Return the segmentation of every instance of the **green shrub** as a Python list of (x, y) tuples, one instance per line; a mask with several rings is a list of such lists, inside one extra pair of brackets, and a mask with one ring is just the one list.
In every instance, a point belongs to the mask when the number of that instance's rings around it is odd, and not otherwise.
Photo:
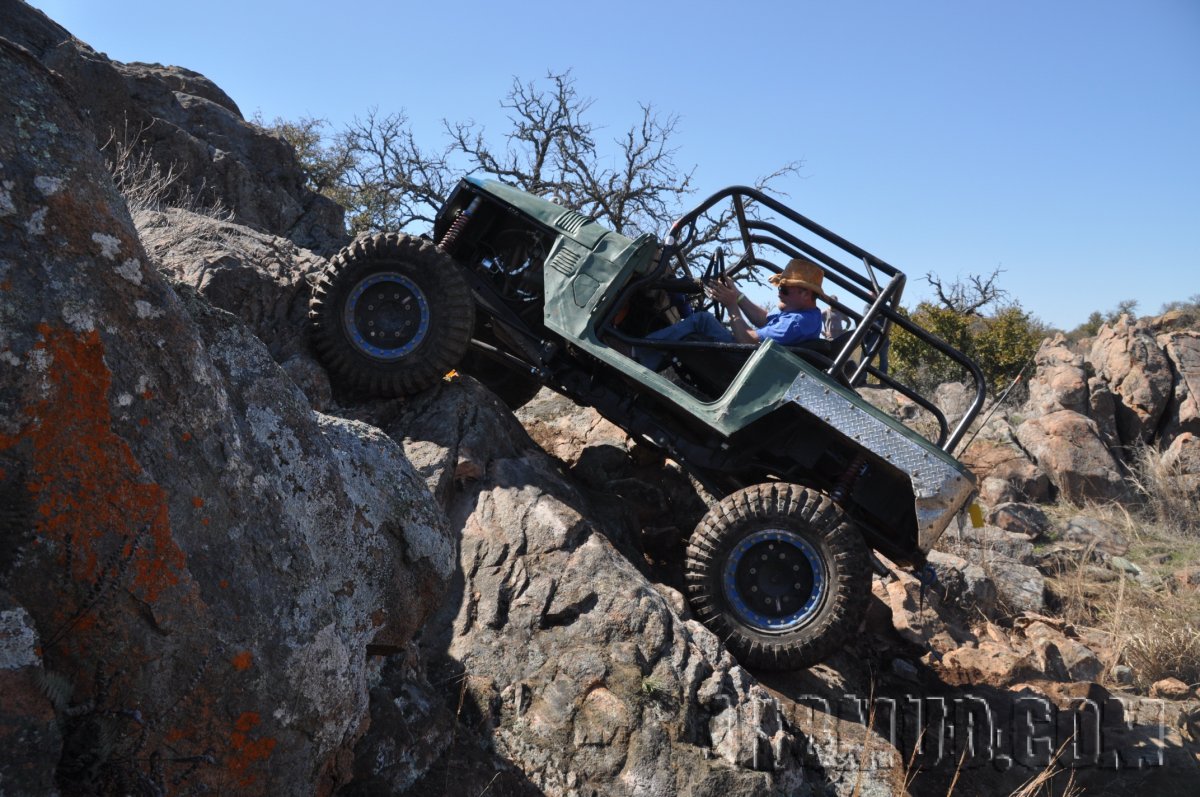
[[(1017, 304), (1010, 304), (989, 315), (966, 313), (922, 301), (910, 315), (915, 322), (975, 360), (980, 366), (990, 391), (996, 393), (1005, 389), (1032, 358), (1049, 330)], [(970, 376), (961, 366), (904, 331), (897, 329), (893, 335), (891, 354), (891, 369), (900, 380), (915, 387), (922, 392), (930, 391), (943, 382), (958, 381), (970, 382)]]

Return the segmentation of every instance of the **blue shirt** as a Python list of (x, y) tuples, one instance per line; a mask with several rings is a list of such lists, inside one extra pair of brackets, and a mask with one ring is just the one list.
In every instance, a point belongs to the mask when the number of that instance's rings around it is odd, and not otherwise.
[(800, 311), (779, 312), (768, 315), (766, 324), (756, 330), (761, 340), (770, 339), (782, 345), (792, 345), (805, 341), (819, 338), (822, 330), (822, 315), (820, 310), (816, 307)]

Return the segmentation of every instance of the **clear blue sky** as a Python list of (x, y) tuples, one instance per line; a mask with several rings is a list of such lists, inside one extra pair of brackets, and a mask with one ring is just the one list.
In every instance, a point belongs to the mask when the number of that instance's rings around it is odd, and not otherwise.
[(947, 278), (1003, 268), (1001, 284), (1040, 319), (1067, 329), (1124, 299), (1137, 299), (1143, 312), (1200, 293), (1200, 0), (797, 0), (790, 2), (497, 3), (493, 2), (207, 2), (34, 0), (37, 5), (79, 38), (115, 59), (180, 65), (201, 72), (221, 86), (250, 117), (324, 117), (336, 127), (374, 106), (382, 112), (405, 110), (430, 146), (440, 146), (440, 119), (473, 119), (499, 131), (504, 125), (498, 102), (515, 76), (528, 79), (571, 68), (580, 92), (595, 99), (594, 120), (616, 133), (637, 116), (639, 100), (680, 116), (678, 161), (699, 166), (694, 177), (701, 194), (757, 177), (792, 159), (804, 161), (803, 176), (783, 185), (796, 209), (910, 273), (909, 301), (928, 291), (920, 276), (931, 270)]

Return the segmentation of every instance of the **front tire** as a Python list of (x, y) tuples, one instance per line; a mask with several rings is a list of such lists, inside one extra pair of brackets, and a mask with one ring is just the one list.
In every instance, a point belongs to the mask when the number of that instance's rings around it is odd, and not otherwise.
[(474, 322), (474, 306), (469, 287), (455, 262), (430, 241), (394, 233), (359, 238), (333, 257), (314, 287), (309, 314), (311, 335), (316, 354), (339, 384), (367, 395), (387, 397), (410, 395), (433, 386), (459, 363), (466, 352)]
[(733, 655), (746, 665), (775, 670), (803, 669), (822, 661), (852, 638), (864, 616), (870, 593), (870, 566), (867, 548), (860, 532), (829, 498), (814, 490), (786, 483), (767, 483), (737, 491), (714, 505), (701, 521), (689, 541), (684, 569), (690, 601), (699, 618), (721, 638)]

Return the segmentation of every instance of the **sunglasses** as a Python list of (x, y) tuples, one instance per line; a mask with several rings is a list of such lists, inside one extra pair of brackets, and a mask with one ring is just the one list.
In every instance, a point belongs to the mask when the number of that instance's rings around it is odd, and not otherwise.
[(799, 287), (793, 288), (789, 286), (784, 285), (780, 285), (778, 288), (778, 292), (781, 296), (790, 294), (794, 290), (797, 292), (803, 292), (809, 289)]

